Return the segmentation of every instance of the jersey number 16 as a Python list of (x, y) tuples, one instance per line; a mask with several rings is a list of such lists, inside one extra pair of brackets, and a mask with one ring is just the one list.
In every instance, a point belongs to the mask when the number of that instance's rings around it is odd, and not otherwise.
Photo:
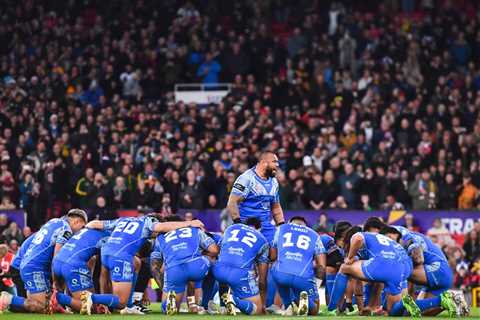
[[(311, 240), (308, 236), (302, 235), (300, 235), (297, 240), (296, 243), (296, 247), (300, 248), (301, 249), (306, 250), (309, 248)], [(295, 245), (292, 241), (293, 234), (290, 232), (283, 234), (283, 238), (286, 240), (283, 243), (283, 247), (291, 247)]]

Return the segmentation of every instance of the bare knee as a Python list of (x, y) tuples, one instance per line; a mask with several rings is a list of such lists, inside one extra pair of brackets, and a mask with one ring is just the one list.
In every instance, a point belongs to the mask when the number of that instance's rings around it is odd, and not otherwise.
[(134, 258), (134, 269), (136, 273), (138, 273), (141, 267), (141, 265), (142, 263), (140, 258), (136, 256)]
[(35, 313), (46, 313), (45, 302), (46, 301), (40, 301), (37, 299), (27, 298), (25, 301), (25, 302), (24, 306), (27, 311)]

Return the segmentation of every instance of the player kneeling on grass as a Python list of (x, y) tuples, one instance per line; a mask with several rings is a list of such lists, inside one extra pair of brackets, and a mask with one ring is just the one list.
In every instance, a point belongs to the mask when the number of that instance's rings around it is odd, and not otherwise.
[(269, 256), (268, 258), (269, 249), (268, 240), (258, 231), (261, 227), (261, 221), (257, 218), (248, 218), (245, 224), (234, 224), (226, 229), (221, 244), (217, 263), (212, 268), (215, 277), (219, 283), (228, 285), (233, 293), (226, 293), (222, 298), (224, 300), (226, 308), (228, 314), (235, 315), (237, 307), (242, 313), (249, 315), (258, 314), (262, 314), (265, 300), (266, 288), (266, 280), (268, 269)]
[[(157, 237), (153, 251), (151, 255), (151, 262), (154, 267), (152, 271), (154, 274), (158, 273), (163, 261), (164, 267), (163, 296), (162, 307), (162, 311), (170, 315), (177, 313), (187, 285), (190, 281), (197, 282), (201, 282), (206, 276), (210, 268), (210, 260), (201, 253), (214, 257), (218, 254), (219, 249), (212, 238), (199, 228), (186, 227), (171, 231), (165, 234), (161, 234)], [(196, 301), (197, 305), (201, 301)]]
[[(90, 307), (84, 305), (84, 310), (81, 310), (82, 304), (82, 291), (94, 292), (94, 286), (91, 269), (94, 264), (95, 256), (99, 254), (100, 248), (107, 240), (116, 221), (103, 221), (104, 230), (100, 230), (85, 228), (72, 237), (60, 250), (52, 262), (53, 275), (58, 288), (63, 291), (65, 283), (72, 297), (63, 294), (54, 290), (51, 299), (51, 304), (55, 305), (58, 303), (65, 307), (68, 306), (83, 314), (90, 314)], [(110, 306), (109, 304), (117, 298), (110, 295), (98, 295), (93, 303)]]
[(412, 298), (408, 296), (403, 284), (410, 275), (412, 267), (411, 262), (403, 248), (400, 245), (384, 235), (367, 232), (362, 232), (360, 227), (354, 226), (348, 230), (345, 239), (347, 254), (345, 262), (341, 267), (335, 281), (330, 303), (328, 308), (329, 312), (333, 312), (337, 304), (344, 295), (349, 276), (364, 281), (380, 282), (384, 284), (386, 295), (386, 309), (389, 315), (403, 315), (397, 312), (402, 305), (413, 315), (417, 315), (415, 311), (416, 306), (412, 305)]
[[(203, 227), (203, 223), (197, 220), (186, 222), (165, 222), (161, 223), (152, 215), (134, 218), (122, 218), (115, 220), (115, 228), (105, 245), (102, 246), (101, 254), (102, 266), (102, 277), (107, 279), (110, 275), (113, 295), (108, 295), (115, 299), (108, 305), (113, 309), (121, 309), (121, 314), (144, 314), (139, 307), (134, 305), (133, 300), (133, 294), (139, 270), (141, 265), (136, 255), (143, 246), (147, 240), (157, 233), (163, 233), (186, 227)], [(94, 301), (99, 297), (95, 294), (93, 295), (87, 291), (84, 291), (84, 299), (82, 299), (82, 309), (89, 309)], [(86, 226), (95, 229), (104, 229), (104, 221), (92, 221)]]
[(0, 297), (0, 311), (6, 311), (11, 305), (17, 310), (24, 310), (29, 312), (42, 313), (53, 313), (48, 302), (51, 289), (51, 262), (54, 256), (73, 234), (82, 229), (87, 221), (87, 216), (84, 210), (77, 209), (71, 209), (65, 217), (52, 219), (43, 226), (35, 235), (31, 241), (20, 263), (20, 275), (27, 292), (27, 299), (17, 296), (13, 296), (9, 293), (3, 291)]
[(413, 262), (414, 268), (408, 280), (415, 284), (423, 286), (423, 290), (419, 295), (419, 299), (415, 301), (419, 309), (418, 312), (431, 316), (436, 315), (446, 309), (450, 317), (461, 316), (465, 316), (469, 314), (469, 308), (462, 293), (461, 292), (455, 293), (449, 291), (453, 283), (453, 273), (450, 267), (447, 259), (440, 248), (436, 245), (426, 236), (417, 232), (413, 232), (401, 226), (387, 226), (381, 232), (392, 239), (402, 244), (408, 252)]
[(323, 279), (326, 265), (326, 252), (319, 235), (313, 230), (307, 226), (306, 221), (303, 217), (298, 216), (292, 218), (288, 224), (281, 225), (276, 232), (272, 249), (270, 252), (271, 261), (276, 261), (272, 268), (272, 275), (276, 284), (286, 310), (285, 315), (299, 315), (304, 316), (309, 314), (314, 315), (318, 313), (319, 303), (319, 297), (315, 277), (319, 279)]

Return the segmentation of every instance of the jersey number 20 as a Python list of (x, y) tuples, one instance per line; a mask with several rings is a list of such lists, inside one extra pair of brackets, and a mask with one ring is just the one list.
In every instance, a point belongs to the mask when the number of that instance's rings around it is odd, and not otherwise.
[(139, 225), (139, 223), (138, 222), (130, 221), (132, 222), (122, 221), (120, 222), (119, 222), (114, 231), (115, 232), (123, 232), (129, 234), (134, 234), (137, 229), (138, 229)]

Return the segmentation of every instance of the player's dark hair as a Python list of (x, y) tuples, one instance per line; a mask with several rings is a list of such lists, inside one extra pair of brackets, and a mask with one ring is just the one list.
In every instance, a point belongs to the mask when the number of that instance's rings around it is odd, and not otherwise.
[(379, 229), (379, 230), (383, 229), (386, 225), (379, 217), (369, 217), (365, 222), (363, 227), (363, 231), (366, 232), (370, 232), (372, 228), (373, 229)]
[(386, 235), (387, 234), (393, 234), (398, 235), (397, 243), (402, 237), (402, 235), (400, 231), (395, 228), (391, 226), (385, 225), (387, 226), (383, 227), (380, 231), (380, 234)]
[(306, 220), (303, 216), (296, 216), (292, 217), (289, 221), (291, 223), (295, 220), (299, 220), (304, 222), (306, 226), (307, 225), (308, 227), (308, 224)]
[(165, 216), (165, 221), (168, 222), (176, 222), (183, 221), (185, 220), (181, 217), (177, 215), (171, 215), (166, 217)]
[(266, 157), (271, 154), (271, 155), (275, 155), (275, 152), (274, 152), (270, 150), (267, 150), (263, 151), (260, 155), (258, 159), (259, 162), (265, 159), (265, 157)]
[(352, 225), (350, 222), (346, 221), (339, 221), (335, 224), (334, 229), (334, 239), (337, 240), (341, 238), (342, 238), (345, 233)]
[(359, 232), (362, 232), (362, 228), (361, 227), (356, 225), (351, 227), (346, 231), (344, 241), (346, 249), (348, 250), (350, 245), (350, 241), (353, 235)]
[(258, 230), (259, 229), (261, 228), (261, 222), (258, 218), (254, 217), (251, 217), (247, 219), (245, 223), (246, 225), (251, 226)]

